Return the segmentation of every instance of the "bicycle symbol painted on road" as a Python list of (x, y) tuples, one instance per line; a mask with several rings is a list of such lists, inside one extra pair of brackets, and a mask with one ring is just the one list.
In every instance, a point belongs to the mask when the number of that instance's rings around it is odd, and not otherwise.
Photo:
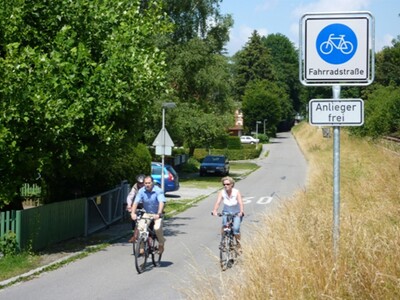
[(354, 32), (348, 26), (341, 24), (332, 24), (325, 27), (319, 34), (317, 38), (316, 45), (317, 51), (319, 55), (322, 59), (328, 63), (333, 64), (341, 64), (345, 63), (351, 59), (354, 55), (357, 49), (357, 38)]

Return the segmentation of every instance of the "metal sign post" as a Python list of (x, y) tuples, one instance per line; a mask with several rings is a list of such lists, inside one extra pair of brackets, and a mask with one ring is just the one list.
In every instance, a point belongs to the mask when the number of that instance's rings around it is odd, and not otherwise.
[[(338, 255), (338, 251), (340, 231), (340, 126), (334, 126), (333, 129), (333, 245), (335, 260), (337, 259)], [(333, 99), (340, 99), (340, 86), (333, 86)]]
[(164, 170), (165, 162), (165, 155), (171, 155), (174, 144), (169, 134), (165, 127), (165, 109), (168, 108), (172, 108), (176, 107), (175, 103), (171, 102), (166, 102), (168, 103), (163, 103), (162, 112), (162, 127), (156, 138), (153, 143), (153, 146), (157, 147), (156, 148), (156, 154), (162, 156), (161, 180), (161, 188), (164, 193), (165, 189), (165, 177), (164, 179), (165, 174)]
[(299, 80), (306, 86), (332, 86), (333, 99), (312, 99), (309, 104), (309, 110), (310, 124), (318, 126), (324, 125), (333, 127), (333, 252), (336, 261), (339, 251), (340, 221), (340, 126), (361, 126), (364, 122), (364, 112), (363, 99), (340, 99), (341, 85), (368, 85), (372, 83), (374, 76), (374, 20), (370, 12), (341, 12), (339, 13), (314, 13), (306, 14), (301, 18), (300, 23)]

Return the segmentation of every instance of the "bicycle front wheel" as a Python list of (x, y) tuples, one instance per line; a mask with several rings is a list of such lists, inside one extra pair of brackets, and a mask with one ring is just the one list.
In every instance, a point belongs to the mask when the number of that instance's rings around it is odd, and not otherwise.
[(230, 261), (230, 265), (231, 265), (235, 262), (239, 255), (239, 252), (238, 243), (235, 237), (233, 236), (231, 236), (230, 239), (230, 246), (229, 250), (230, 254), (229, 253)]
[(230, 245), (229, 240), (230, 240), (228, 236), (224, 236), (223, 240), (221, 241), (220, 248), (220, 262), (221, 268), (223, 271), (230, 267)]
[(148, 247), (146, 242), (144, 238), (140, 238), (136, 241), (135, 248), (135, 263), (136, 269), (139, 274), (143, 273), (145, 269), (148, 256)]
[(152, 261), (153, 265), (157, 267), (158, 265), (159, 267), (161, 259), (162, 255), (162, 252), (160, 255), (159, 250), (159, 243), (157, 238), (153, 238), (152, 241), (152, 251), (151, 255), (152, 257)]
[(135, 255), (136, 245), (138, 241), (139, 237), (139, 231), (136, 227), (134, 230), (134, 234), (135, 238), (132, 244), (133, 248), (133, 255)]

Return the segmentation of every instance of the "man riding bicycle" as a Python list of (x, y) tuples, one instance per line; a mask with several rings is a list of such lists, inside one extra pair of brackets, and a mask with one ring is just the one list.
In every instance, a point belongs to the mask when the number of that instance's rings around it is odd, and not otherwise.
[[(240, 226), (242, 219), (244, 215), (244, 207), (242, 197), (240, 191), (234, 187), (235, 182), (233, 178), (226, 176), (221, 179), (224, 188), (219, 192), (217, 198), (213, 211), (213, 216), (218, 216), (218, 212), (217, 212), (221, 202), (223, 201), (224, 204), (222, 213), (228, 213), (235, 214), (233, 224), (233, 230), (237, 243), (240, 248)], [(227, 222), (227, 217), (223, 215), (222, 222), (222, 228), (221, 233), (223, 237), (223, 229)]]
[(163, 233), (162, 223), (163, 211), (166, 200), (162, 189), (154, 185), (154, 179), (150, 176), (146, 176), (144, 179), (144, 188), (140, 189), (136, 197), (132, 206), (132, 211), (131, 216), (132, 220), (137, 220), (136, 210), (139, 203), (142, 203), (144, 208), (146, 212), (143, 216), (144, 218), (140, 219), (138, 225), (139, 232), (144, 230), (145, 226), (145, 218), (154, 218), (154, 228), (159, 244), (159, 254), (163, 253), (165, 240)]

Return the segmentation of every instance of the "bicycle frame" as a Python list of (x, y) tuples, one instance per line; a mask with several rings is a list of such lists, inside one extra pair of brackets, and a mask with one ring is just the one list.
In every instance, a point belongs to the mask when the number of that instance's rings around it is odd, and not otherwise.
[(331, 34), (329, 37), (328, 42), (335, 48), (340, 50), (342, 46), (345, 41), (344, 39), (344, 35), (339, 35), (339, 37), (334, 37), (334, 34)]

